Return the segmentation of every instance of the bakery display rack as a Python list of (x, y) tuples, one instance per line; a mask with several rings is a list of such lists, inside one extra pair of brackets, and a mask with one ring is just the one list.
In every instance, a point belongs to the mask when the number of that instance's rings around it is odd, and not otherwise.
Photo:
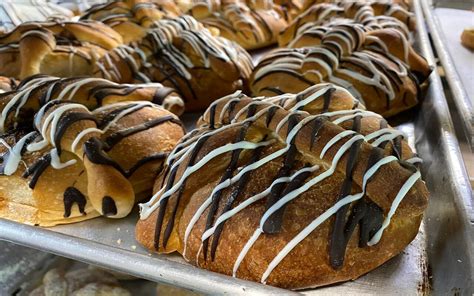
[[(299, 292), (308, 295), (322, 295), (337, 294), (364, 295), (369, 293), (374, 295), (455, 294), (471, 294), (473, 290), (474, 264), (474, 220), (473, 194), (459, 148), (440, 77), (435, 71), (430, 77), (424, 100), (419, 109), (410, 113), (410, 120), (397, 117), (397, 128), (406, 133), (410, 144), (415, 147), (419, 156), (423, 159), (422, 172), (431, 194), (430, 201), (421, 229), (415, 240), (401, 254), (370, 273), (356, 280), (337, 285), (294, 292), (230, 277), (194, 267), (187, 263), (179, 255), (161, 255), (151, 254), (134, 240), (134, 230), (138, 215), (137, 209), (125, 219), (97, 218), (79, 223), (45, 228), (36, 227), (0, 219), (0, 239), (132, 275), (153, 281), (165, 283), (204, 293), (236, 295), (247, 293), (251, 295), (262, 294), (288, 295)], [(416, 45), (431, 65), (435, 67), (435, 60), (421, 7), (428, 4), (415, 0), (414, 5), (417, 20)], [(200, 114), (186, 114), (183, 118), (188, 130)], [(431, 34), (434, 43), (440, 42), (438, 35)]]

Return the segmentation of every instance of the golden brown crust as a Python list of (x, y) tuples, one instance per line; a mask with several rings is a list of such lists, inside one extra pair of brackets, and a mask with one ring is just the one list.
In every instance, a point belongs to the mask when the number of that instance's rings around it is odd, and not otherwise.
[(472, 50), (474, 50), (474, 28), (468, 28), (464, 29), (461, 35), (461, 43), (466, 47)]
[[(324, 147), (347, 128), (354, 129), (341, 122), (341, 127), (331, 122), (341, 118), (341, 113), (330, 113), (328, 121), (311, 117), (306, 113), (286, 110), (274, 103), (279, 102), (288, 109), (316, 94), (306, 111), (319, 115), (320, 102), (330, 100), (327, 112), (339, 111), (358, 112), (362, 118), (360, 124), (362, 133), (367, 136), (382, 128), (381, 119), (366, 111), (346, 109), (354, 100), (347, 92), (339, 88), (331, 91), (331, 85), (314, 87), (302, 94), (275, 99), (252, 99), (238, 93), (222, 99), (212, 105), (204, 114), (195, 133), (186, 136), (179, 145), (180, 149), (195, 143), (189, 153), (169, 159), (170, 164), (180, 161), (173, 184), (186, 180), (183, 188), (174, 190), (163, 186), (172, 178), (168, 169), (156, 180), (154, 192), (160, 191), (153, 200), (142, 206), (143, 219), (137, 223), (136, 234), (137, 240), (147, 248), (164, 253), (178, 251), (190, 262), (207, 269), (237, 277), (292, 289), (319, 286), (356, 278), (368, 272), (399, 253), (416, 235), (427, 202), (428, 192), (422, 180), (418, 179), (407, 191), (379, 242), (370, 247), (364, 244), (359, 246), (362, 228), (356, 226), (354, 234), (348, 239), (342, 266), (334, 268), (334, 251), (331, 240), (339, 241), (338, 237), (332, 234), (336, 229), (334, 216), (324, 221), (300, 242), (292, 246), (288, 254), (282, 257), (278, 256), (304, 228), (314, 222), (317, 217), (335, 205), (347, 175), (346, 171), (353, 156), (347, 150), (336, 164), (334, 173), (302, 192), (285, 206), (280, 232), (261, 232), (264, 214), (268, 209), (269, 195), (248, 205), (225, 221), (222, 231), (216, 241), (216, 224), (230, 208), (226, 206), (232, 197), (236, 198), (231, 208), (235, 209), (272, 185), (286, 165), (291, 167), (293, 176), (301, 173), (304, 167), (315, 168), (303, 184), (328, 170), (336, 155), (352, 137), (342, 137), (331, 145), (324, 157), (319, 157)], [(236, 192), (237, 183), (230, 188), (223, 188), (220, 197), (212, 193), (216, 186), (226, 181), (225, 176), (232, 166), (231, 153), (225, 153), (208, 160), (204, 158), (213, 155), (218, 148), (228, 147), (231, 143), (240, 143), (238, 139), (245, 125), (238, 125), (246, 121), (252, 122), (246, 131), (245, 140), (255, 143), (275, 140), (270, 144), (265, 144), (260, 152), (262, 160), (285, 147), (284, 141), (288, 139), (288, 129), (293, 129), (305, 120), (309, 120), (297, 132), (293, 144), (298, 152), (291, 163), (287, 162), (288, 153), (264, 163), (250, 172), (248, 181), (241, 190)], [(417, 174), (403, 161), (391, 161), (379, 167), (366, 187), (364, 201), (381, 210), (386, 217), (405, 182)], [(351, 194), (363, 191), (363, 177), (373, 165), (373, 154), (379, 149), (366, 142), (361, 142), (360, 150), (351, 174), (353, 180)], [(240, 168), (229, 176), (235, 176), (250, 166), (253, 150), (244, 149), (239, 155), (235, 168)], [(219, 200), (212, 223), (206, 226), (206, 221), (214, 203), (207, 204), (210, 197)], [(191, 164), (204, 162), (204, 166), (195, 173), (186, 175), (193, 154), (197, 157)], [(405, 142), (401, 159), (408, 160), (414, 156)], [(203, 246), (203, 232), (213, 228), (208, 247)], [(154, 210), (150, 206), (157, 205), (158, 199), (168, 201)], [(256, 234), (258, 238), (250, 248), (244, 248)], [(314, 123), (322, 120), (315, 139)], [(394, 148), (385, 148), (384, 156), (394, 153)], [(166, 241), (170, 221), (174, 221), (169, 237)], [(350, 205), (349, 213), (359, 206), (357, 202)], [(201, 214), (197, 214), (204, 203), (208, 205)], [(354, 125), (355, 117), (347, 121)], [(272, 266), (276, 258), (283, 259)], [(256, 119), (251, 114), (261, 114)], [(175, 220), (172, 216), (176, 209)], [(193, 217), (198, 217), (195, 223)], [(166, 198), (169, 191), (171, 196)]]

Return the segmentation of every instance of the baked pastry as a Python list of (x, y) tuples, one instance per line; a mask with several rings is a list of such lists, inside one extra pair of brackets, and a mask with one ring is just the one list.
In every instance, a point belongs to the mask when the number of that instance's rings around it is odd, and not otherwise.
[(146, 35), (147, 29), (154, 24), (154, 22), (163, 18), (174, 18), (182, 14), (177, 5), (171, 0), (150, 1), (140, 0), (123, 0), (121, 1), (113, 1), (102, 4), (95, 5), (86, 11), (81, 17), (82, 20), (95, 20), (105, 23), (116, 31), (122, 36), (124, 43), (128, 44), (132, 42), (138, 41)]
[(396, 27), (404, 31), (415, 30), (415, 19), (412, 13), (395, 4), (385, 4), (382, 2), (357, 1), (341, 2), (336, 3), (327, 3), (315, 4), (306, 8), (298, 17), (294, 19), (284, 31), (283, 30), (278, 38), (279, 46), (285, 46), (293, 40), (300, 30), (305, 28), (307, 29), (316, 26), (326, 26), (336, 19), (348, 19), (372, 29), (378, 29), (394, 25), (388, 23), (395, 23)]
[[(161, 169), (164, 159), (184, 133), (181, 123), (176, 116), (152, 102), (154, 95), (161, 92), (156, 87), (122, 86), (104, 82), (97, 78), (67, 79), (40, 76), (22, 82), (15, 91), (1, 94), (0, 141), (0, 217), (34, 225), (49, 226), (80, 221), (102, 215), (114, 218), (125, 217), (136, 202), (150, 193), (155, 177)], [(163, 96), (165, 100), (173, 99), (171, 94)], [(148, 101), (129, 102), (135, 99), (144, 99)]]
[(13, 1), (1, 1), (0, 6), (1, 13), (0, 32), (6, 32), (23, 23), (34, 21), (45, 21), (55, 19), (69, 20), (73, 15), (72, 11), (63, 7), (57, 5), (48, 1), (40, 0), (17, 0)]
[(397, 18), (407, 24), (410, 28), (414, 28), (415, 24), (414, 15), (409, 12), (411, 5), (410, 0), (353, 0), (349, 1), (341, 0), (305, 0), (303, 6), (303, 11), (307, 10), (312, 6), (325, 3), (332, 3), (345, 9), (345, 17), (357, 19), (364, 18), (368, 10), (370, 14), (392, 16)]
[(327, 84), (312, 87), (296, 95), (285, 94), (278, 97), (252, 99), (238, 92), (214, 102), (204, 114), (195, 130), (184, 137), (167, 158), (165, 168), (156, 182), (152, 199), (141, 206), (141, 218), (136, 227), (136, 239), (147, 248), (161, 253), (180, 252), (184, 258), (197, 266), (236, 277), (286, 288), (297, 289), (319, 286), (357, 278), (375, 268), (402, 251), (416, 235), (427, 203), (428, 192), (415, 165), (420, 160), (409, 148), (400, 132), (389, 127), (382, 117), (370, 111), (365, 111), (349, 93), (337, 86)]
[(109, 50), (123, 43), (120, 35), (110, 28), (102, 23), (90, 21), (84, 22), (55, 21), (53, 22), (35, 22), (23, 23), (8, 33), (0, 34), (0, 75), (22, 79), (38, 73), (62, 77), (89, 75), (92, 73), (94, 63)]
[(212, 1), (209, 0), (205, 2), (196, 2), (195, 6), (191, 7), (188, 12), (210, 29), (219, 31), (219, 35), (223, 37), (236, 42), (246, 49), (255, 49), (264, 47), (275, 43), (279, 32), (283, 30), (287, 25), (287, 21), (290, 16), (281, 6), (275, 4), (271, 1), (255, 1), (227, 0), (223, 1), (217, 5)]
[(184, 16), (174, 19), (157, 21), (155, 28), (151, 29), (147, 35), (136, 47), (122, 46), (113, 50), (103, 57), (96, 65), (95, 76), (122, 83), (137, 83), (158, 82), (175, 89), (185, 101), (186, 111), (193, 111), (203, 110), (214, 100), (240, 89), (247, 89), (247, 82), (253, 68), (252, 60), (248, 53), (237, 44), (221, 37), (214, 36), (191, 16)]
[(166, 109), (178, 115), (182, 114), (184, 110), (184, 102), (174, 90), (158, 83), (146, 84), (118, 84), (104, 79), (83, 77), (61, 78), (39, 74), (23, 79), (14, 90), (0, 95), (0, 109), (4, 112), (0, 122), (0, 133), (12, 128), (23, 121), (28, 121), (32, 114), (38, 112), (41, 107), (52, 101), (62, 101), (82, 104), (89, 109), (93, 110), (103, 106), (118, 102), (135, 101), (148, 101), (158, 105), (162, 105)]
[(404, 35), (395, 29), (385, 29), (377, 30), (366, 33), (364, 27), (358, 24), (342, 24), (325, 29), (320, 40), (321, 44), (317, 46), (287, 49), (283, 48), (275, 50), (263, 57), (253, 72), (250, 85), (253, 95), (258, 96), (262, 95), (266, 96), (285, 93), (296, 93), (312, 85), (324, 82), (331, 82), (346, 88), (370, 110), (385, 116), (391, 116), (413, 107), (419, 102), (420, 86), (427, 78), (431, 70), (427, 62), (412, 49)]
[(470, 49), (474, 50), (474, 27), (470, 27), (463, 30), (461, 37), (461, 43), (466, 47)]

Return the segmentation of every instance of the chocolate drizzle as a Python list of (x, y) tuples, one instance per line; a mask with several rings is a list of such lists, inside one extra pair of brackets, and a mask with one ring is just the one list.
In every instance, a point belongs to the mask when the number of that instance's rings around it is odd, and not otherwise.
[[(292, 169), (295, 164), (297, 152), (297, 149), (294, 143), (295, 141), (295, 136), (289, 145), (289, 147), (284, 159), (283, 166), (279, 170), (276, 177), (273, 179), (278, 179), (284, 177), (288, 177), (290, 174)], [(278, 233), (281, 229), (282, 215), (285, 207), (283, 207), (278, 211), (276, 212), (267, 219), (263, 225), (262, 229), (265, 233), (270, 234)], [(273, 206), (283, 195), (283, 191), (285, 187), (285, 183), (278, 183), (272, 187), (270, 195), (267, 200), (266, 206), (266, 210)], [(288, 120), (287, 134), (293, 129), (298, 122), (299, 114), (291, 114)], [(287, 188), (290, 187), (291, 184), (287, 184)], [(295, 179), (294, 181), (296, 182), (300, 181)]]
[(44, 171), (49, 167), (51, 160), (51, 154), (49, 153), (40, 158), (31, 166), (26, 169), (22, 176), (23, 178), (27, 178), (31, 175), (31, 179), (29, 183), (29, 188), (34, 189), (39, 178)]
[(70, 217), (72, 208), (73, 204), (77, 204), (80, 213), (84, 215), (86, 215), (85, 211), (86, 199), (84, 195), (77, 189), (73, 187), (68, 187), (65, 191), (63, 197), (64, 207), (65, 211), (64, 216), (66, 218)]
[(108, 151), (115, 145), (123, 139), (134, 134), (144, 131), (150, 128), (155, 127), (161, 124), (169, 121), (170, 122), (181, 125), (181, 122), (173, 116), (169, 115), (161, 117), (151, 120), (147, 121), (142, 124), (131, 127), (114, 133), (108, 136), (104, 141), (106, 144)]
[(115, 202), (111, 197), (107, 196), (105, 196), (102, 200), (102, 214), (105, 216), (113, 216), (117, 214), (117, 208)]

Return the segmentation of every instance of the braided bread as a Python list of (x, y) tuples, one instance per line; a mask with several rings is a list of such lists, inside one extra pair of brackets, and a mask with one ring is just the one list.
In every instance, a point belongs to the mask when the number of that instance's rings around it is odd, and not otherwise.
[(327, 81), (343, 86), (366, 105), (368, 109), (384, 116), (391, 116), (414, 106), (418, 103), (420, 94), (420, 84), (424, 82), (431, 70), (426, 61), (413, 51), (404, 35), (395, 29), (382, 29), (367, 33), (361, 25), (355, 24), (344, 24), (326, 28), (318, 46), (292, 49), (279, 49), (271, 52), (262, 59), (251, 76), (251, 90), (254, 95), (267, 95), (298, 92), (314, 84)]
[(203, 110), (214, 100), (237, 90), (247, 88), (247, 82), (253, 68), (251, 58), (246, 51), (236, 44), (224, 38), (214, 36), (193, 18), (189, 16), (183, 16), (175, 19), (158, 21), (156, 25), (136, 47), (122, 46), (113, 50), (103, 57), (96, 65), (95, 76), (122, 83), (139, 83), (155, 81), (176, 89), (185, 101), (187, 111)]
[(86, 11), (81, 17), (82, 20), (94, 20), (103, 22), (115, 30), (122, 36), (124, 43), (128, 44), (132, 42), (141, 40), (146, 34), (146, 29), (154, 24), (154, 22), (163, 18), (173, 18), (179, 16), (181, 12), (177, 5), (171, 0), (150, 1), (138, 0), (124, 0), (122, 1), (114, 1), (102, 4), (95, 5)]
[[(14, 91), (1, 94), (0, 101), (1, 110), (0, 125), (1, 135), (0, 144), (0, 217), (27, 223), (48, 226), (79, 221), (102, 215), (115, 218), (124, 217), (130, 212), (136, 201), (148, 194), (167, 154), (184, 134), (181, 124), (175, 115), (152, 103), (153, 100), (176, 101), (177, 97), (166, 88), (155, 86), (122, 86), (94, 78), (74, 78), (62, 79), (44, 76), (37, 76), (22, 82)], [(149, 101), (128, 102), (137, 99)]]
[(207, 27), (219, 31), (220, 36), (236, 42), (246, 49), (255, 49), (267, 46), (275, 43), (279, 32), (283, 30), (287, 25), (287, 13), (283, 10), (281, 6), (275, 4), (271, 1), (251, 1), (229, 0), (215, 5), (213, 1), (207, 1), (207, 6), (202, 2), (197, 2), (196, 6), (190, 8), (190, 13)]
[(167, 158), (165, 168), (155, 184), (155, 194), (149, 202), (141, 205), (141, 218), (136, 227), (136, 239), (149, 249), (163, 253), (178, 251), (190, 262), (200, 267), (241, 278), (293, 289), (313, 287), (357, 278), (380, 265), (400, 252), (416, 236), (427, 201), (428, 193), (415, 164), (420, 161), (407, 145), (401, 132), (389, 127), (382, 117), (363, 108), (346, 90), (330, 84), (313, 86), (296, 95), (282, 95), (278, 97), (251, 99), (239, 92), (214, 102), (201, 118), (198, 128), (183, 138)]
[(70, 76), (90, 75), (95, 61), (109, 50), (123, 43), (121, 36), (109, 27), (99, 22), (56, 22), (39, 22), (23, 23), (10, 32), (0, 35), (0, 75), (22, 79), (38, 73), (63, 77)]

